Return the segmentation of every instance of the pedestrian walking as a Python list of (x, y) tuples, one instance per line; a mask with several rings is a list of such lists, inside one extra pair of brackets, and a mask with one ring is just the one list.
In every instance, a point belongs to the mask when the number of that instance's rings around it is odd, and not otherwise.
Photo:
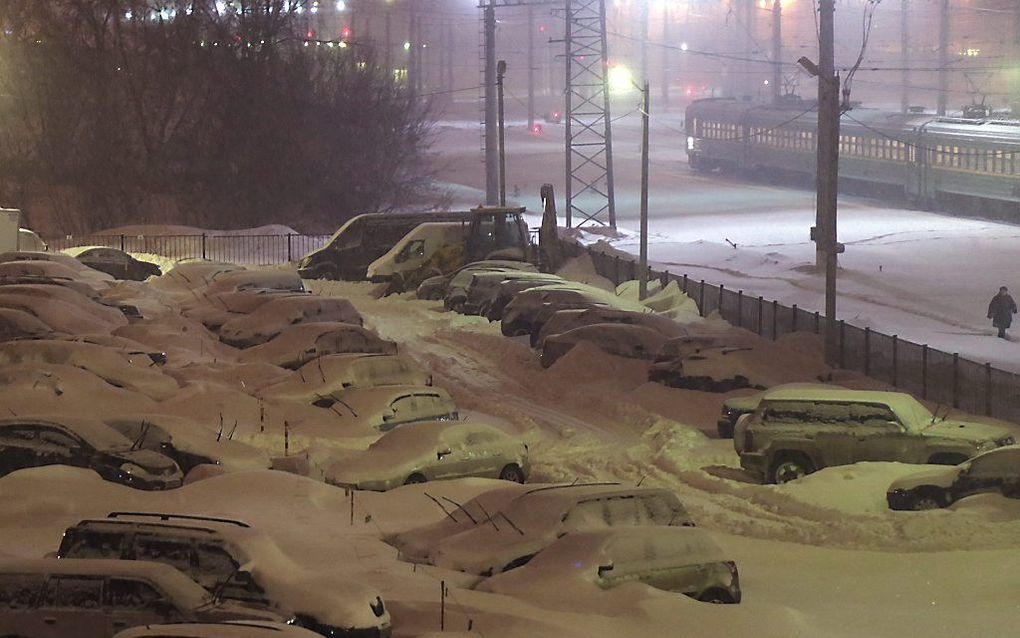
[(998, 338), (1007, 339), (1006, 331), (1011, 325), (1012, 319), (1012, 315), (1017, 313), (1017, 305), (1009, 293), (1006, 286), (1002, 286), (999, 290), (998, 294), (994, 296), (988, 306), (987, 317), (993, 321), (993, 325), (998, 329)]

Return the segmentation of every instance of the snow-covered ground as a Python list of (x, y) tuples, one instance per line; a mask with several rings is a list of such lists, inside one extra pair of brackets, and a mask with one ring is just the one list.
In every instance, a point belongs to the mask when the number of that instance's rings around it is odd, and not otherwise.
[[(1014, 225), (907, 209), (899, 205), (862, 197), (840, 195), (839, 239), (847, 247), (840, 259), (838, 317), (859, 325), (1008, 370), (1020, 372), (1020, 337), (1009, 342), (997, 339), (990, 321), (985, 318), (988, 302), (1002, 284), (1020, 293), (1015, 255), (1020, 253), (1020, 228)], [(824, 275), (813, 272), (814, 244), (809, 241), (809, 228), (814, 225), (814, 196), (811, 190), (743, 181), (719, 175), (698, 175), (687, 167), (681, 110), (657, 114), (653, 103), (650, 155), (649, 255), (653, 268), (661, 268), (806, 309), (824, 310)], [(546, 181), (555, 184), (563, 224), (563, 126), (545, 123), (542, 136), (530, 135), (524, 126), (507, 128), (507, 184), (521, 194), (516, 199), (533, 211), (540, 211), (539, 186)], [(636, 255), (639, 201), (639, 119), (634, 113), (616, 119), (613, 131), (617, 217), (622, 236), (611, 241), (618, 247)], [(438, 178), (460, 186), (455, 191), (466, 204), (483, 200), (484, 168), (480, 161), (477, 131), (454, 119), (437, 125)], [(616, 114), (631, 110), (618, 104)]]

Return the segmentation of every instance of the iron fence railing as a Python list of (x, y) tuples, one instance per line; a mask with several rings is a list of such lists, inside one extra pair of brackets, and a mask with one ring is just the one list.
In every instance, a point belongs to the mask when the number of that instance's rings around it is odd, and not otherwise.
[(291, 233), (270, 235), (230, 235), (208, 234), (174, 235), (145, 235), (111, 234), (76, 236), (69, 235), (48, 242), (51, 251), (80, 246), (109, 246), (130, 252), (156, 254), (173, 259), (198, 258), (253, 265), (268, 265), (291, 262), (324, 245), (330, 235), (308, 235)]
[[(932, 402), (1014, 422), (1020, 422), (1020, 375), (966, 359), (955, 353), (946, 353), (928, 346), (852, 325), (840, 320), (832, 328), (838, 331), (839, 368), (857, 371)], [(683, 291), (697, 302), (702, 317), (715, 312), (731, 323), (771, 339), (793, 332), (811, 332), (823, 335), (828, 322), (818, 313), (754, 296), (682, 275), (649, 269), (649, 279), (658, 279), (664, 283), (675, 280)], [(566, 254), (578, 255), (585, 251), (590, 254), (598, 274), (617, 284), (637, 278), (639, 266), (635, 259), (591, 247), (586, 248), (571, 240), (562, 240)]]

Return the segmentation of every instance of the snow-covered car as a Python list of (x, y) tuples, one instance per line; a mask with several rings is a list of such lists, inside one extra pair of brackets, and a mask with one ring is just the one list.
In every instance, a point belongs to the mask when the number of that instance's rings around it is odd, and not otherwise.
[(741, 595), (737, 566), (704, 530), (690, 527), (637, 526), (573, 532), (558, 539), (540, 552), (524, 566), (511, 572), (497, 575), (479, 585), (480, 590), (508, 594), (525, 592), (539, 582), (544, 586), (560, 583), (567, 589), (577, 588), (577, 579), (604, 589), (626, 583), (639, 582), (657, 589), (681, 593), (697, 600), (713, 603), (740, 603)]
[(399, 385), (351, 388), (336, 394), (322, 397), (313, 404), (322, 407), (328, 407), (340, 418), (339, 427), (346, 434), (353, 436), (377, 435), (407, 423), (436, 420), (457, 420), (459, 416), (456, 405), (446, 390), (432, 386)]
[(44, 338), (55, 334), (53, 329), (33, 315), (18, 309), (0, 307), (0, 342), (29, 338)]
[(46, 251), (48, 247), (45, 241), (34, 231), (24, 227), (18, 229), (18, 245), (22, 250), (37, 251)]
[(379, 593), (352, 577), (341, 584), (335, 579), (328, 582), (298, 565), (285, 555), (271, 538), (241, 521), (185, 514), (113, 512), (103, 519), (86, 519), (66, 530), (57, 553), (59, 558), (110, 558), (128, 561), (157, 561), (178, 569), (219, 598), (271, 610), (316, 633), (325, 636), (389, 636), (391, 629), (390, 616)]
[(648, 525), (675, 526), (693, 526), (693, 521), (674, 492), (658, 488), (625, 486), (616, 484), (577, 484), (527, 488), (516, 492), (502, 492), (486, 506), (481, 504), (484, 499), (464, 504), (464, 512), (471, 520), (467, 521), (454, 517), (395, 537), (391, 542), (400, 549), (402, 559), (412, 562), (421, 562), (483, 576), (510, 570), (525, 564), (537, 553), (564, 535), (585, 530)]
[(394, 354), (341, 354), (322, 356), (310, 361), (282, 381), (267, 386), (259, 391), (259, 396), (265, 399), (293, 401), (304, 403), (312, 403), (328, 395), (336, 394), (348, 388), (390, 385), (431, 385), (432, 377), (411, 358)]
[(501, 331), (506, 336), (530, 335), (535, 325), (539, 313), (546, 311), (548, 317), (559, 309), (575, 309), (605, 306), (641, 312), (651, 312), (648, 308), (639, 303), (616, 297), (614, 294), (595, 287), (582, 284), (564, 283), (531, 288), (520, 293), (505, 306), (501, 322)]
[(47, 260), (14, 260), (16, 261), (0, 262), (0, 277), (8, 277), (29, 276), (77, 280), (81, 279), (80, 271), (60, 262)]
[(530, 469), (527, 445), (495, 427), (477, 421), (438, 421), (417, 423), (409, 427), (398, 427), (386, 433), (366, 450), (335, 461), (325, 469), (326, 481), (333, 484), (363, 490), (385, 491), (406, 484), (467, 477), (495, 478), (521, 483), (526, 481)]
[(298, 324), (284, 328), (280, 333), (265, 343), (246, 349), (240, 356), (240, 361), (270, 363), (284, 368), (295, 369), (321, 356), (336, 354), (396, 354), (397, 346), (395, 342), (383, 339), (372, 331), (359, 325), (333, 321), (317, 321)]
[(0, 630), (7, 636), (30, 638), (107, 638), (124, 628), (160, 623), (189, 622), (216, 622), (230, 620), (286, 621), (290, 619), (269, 610), (234, 602), (220, 602), (196, 583), (176, 569), (156, 562), (91, 559), (44, 559), (0, 559)]
[(640, 325), (654, 330), (671, 339), (687, 335), (687, 329), (679, 323), (670, 318), (651, 313), (637, 312), (607, 307), (597, 307), (593, 308), (556, 310), (547, 319), (537, 324), (538, 329), (531, 332), (531, 346), (541, 348), (548, 337), (581, 327), (596, 324), (615, 323), (629, 325)]
[(125, 313), (117, 305), (105, 303), (95, 294), (85, 294), (74, 288), (67, 286), (40, 284), (9, 284), (0, 286), (0, 296), (14, 295), (32, 297), (42, 299), (51, 299), (73, 305), (79, 308), (80, 312), (88, 313), (98, 319), (117, 326), (126, 324)]
[(512, 283), (517, 284), (515, 290), (519, 292), (529, 288), (563, 282), (562, 278), (555, 275), (525, 271), (488, 271), (475, 273), (467, 287), (463, 298), (454, 298), (447, 296), (443, 304), (450, 309), (469, 315), (488, 316), (492, 307), (504, 285)]
[(223, 292), (208, 295), (204, 295), (181, 303), (181, 312), (189, 318), (199, 321), (209, 329), (215, 330), (228, 320), (254, 312), (262, 305), (271, 301), (288, 296), (307, 296), (308, 293), (303, 292), (258, 289)]
[(209, 275), (209, 282), (204, 292), (208, 295), (213, 295), (217, 293), (252, 290), (267, 290), (301, 292), (306, 292), (303, 282), (296, 272), (289, 270), (257, 270), (236, 269), (229, 271), (220, 271)]
[(340, 322), (361, 326), (363, 322), (360, 314), (348, 300), (335, 297), (321, 297), (314, 295), (289, 296), (266, 303), (250, 314), (229, 320), (222, 325), (219, 332), (222, 341), (230, 345), (243, 348), (255, 346), (266, 342), (278, 335), (289, 326), (298, 323), (325, 322)]
[(103, 300), (98, 289), (93, 285), (84, 280), (30, 275), (2, 275), (0, 279), (0, 286), (21, 286), (30, 285), (68, 288), (85, 296), (95, 301), (116, 307), (118, 304), (111, 304)]
[(0, 476), (21, 469), (51, 465), (68, 465), (91, 469), (106, 480), (142, 490), (161, 490), (179, 487), (183, 479), (181, 470), (173, 460), (162, 454), (150, 450), (138, 449), (124, 436), (98, 420), (65, 417), (51, 418), (33, 416), (29, 417), (11, 417), (0, 419)]
[[(111, 314), (109, 319), (102, 319), (86, 310), (87, 305), (80, 303), (69, 303), (56, 297), (4, 292), (4, 287), (0, 285), (0, 308), (8, 308), (22, 311), (35, 317), (55, 331), (68, 334), (98, 332), (110, 332), (119, 327), (127, 325), (128, 321), (121, 313), (114, 311), (118, 318)], [(94, 302), (82, 297), (89, 305), (100, 306)], [(106, 307), (99, 306), (105, 310), (112, 310)]]
[(63, 279), (69, 277), (65, 274), (69, 271), (73, 273), (72, 279), (83, 281), (98, 289), (103, 289), (114, 282), (110, 275), (88, 267), (73, 257), (60, 252), (49, 252), (21, 250), (4, 253), (0, 253), (0, 263), (9, 262), (52, 262), (64, 267), (48, 271), (41, 271), (36, 267), (30, 271), (37, 276), (59, 278)]
[(137, 259), (126, 252), (115, 248), (99, 246), (82, 246), (65, 249), (61, 251), (75, 258), (83, 264), (95, 270), (106, 273), (116, 279), (142, 281), (151, 276), (158, 276), (163, 273), (157, 264)]
[(547, 368), (580, 343), (591, 343), (608, 354), (629, 358), (652, 360), (666, 339), (660, 332), (641, 325), (635, 325), (610, 323), (587, 325), (559, 334), (548, 337), (543, 344), (541, 358), (541, 365)]
[(1020, 445), (1012, 445), (983, 453), (957, 466), (925, 469), (898, 479), (892, 483), (887, 492), (887, 503), (891, 510), (926, 510), (946, 507), (965, 497), (981, 493), (999, 493), (1009, 498), (1020, 498)]
[(743, 468), (753, 475), (768, 482), (785, 483), (824, 467), (849, 464), (861, 461), (892, 461), (923, 464), (958, 464), (977, 454), (1015, 443), (1014, 435), (1006, 428), (974, 422), (939, 420), (918, 401), (906, 393), (823, 388), (819, 389), (774, 389), (761, 399), (758, 409), (747, 417), (738, 420), (733, 440)]
[(444, 299), (451, 287), (462, 287), (467, 285), (475, 272), (500, 269), (507, 271), (515, 270), (536, 272), (537, 268), (532, 263), (512, 260), (484, 260), (469, 263), (452, 272), (428, 278), (419, 285), (416, 293), (417, 299), (434, 300)]
[(717, 430), (720, 438), (727, 438), (732, 439), (734, 435), (734, 429), (738, 419), (745, 414), (753, 413), (757, 408), (762, 398), (767, 392), (784, 388), (791, 389), (797, 388), (806, 389), (819, 388), (823, 389), (834, 387), (830, 385), (807, 383), (795, 383), (776, 386), (767, 390), (729, 398), (724, 401), (720, 416), (717, 421)]
[(127, 352), (89, 343), (67, 340), (35, 339), (0, 344), (0, 365), (41, 363), (67, 365), (89, 371), (112, 385), (143, 394), (155, 400), (162, 400), (173, 396), (180, 388), (174, 379), (162, 373), (148, 353), (133, 355)]
[(174, 266), (159, 278), (150, 283), (161, 289), (171, 289), (175, 288), (185, 291), (204, 289), (216, 278), (235, 271), (245, 271), (242, 266), (220, 262), (198, 259), (177, 262)]
[(545, 276), (529, 279), (521, 279), (507, 280), (500, 283), (491, 301), (484, 310), (484, 315), (491, 321), (501, 321), (506, 305), (514, 298), (523, 291), (543, 285), (552, 285), (566, 281), (556, 275), (543, 275)]
[(216, 431), (183, 417), (159, 414), (139, 414), (104, 418), (105, 423), (133, 442), (137, 449), (157, 451), (174, 460), (186, 475), (198, 465), (209, 464), (217, 465), (229, 471), (269, 469), (271, 465), (270, 457), (264, 450), (232, 439), (230, 431)]
[(250, 621), (231, 621), (222, 623), (195, 623), (148, 625), (129, 629), (116, 634), (113, 638), (315, 638), (319, 635), (297, 626), (287, 624)]

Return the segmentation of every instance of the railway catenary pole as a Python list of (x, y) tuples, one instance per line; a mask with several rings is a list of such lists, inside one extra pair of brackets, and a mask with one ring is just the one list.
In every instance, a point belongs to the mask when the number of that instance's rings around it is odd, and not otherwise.
[(661, 41), (667, 45), (660, 47), (661, 51), (661, 93), (663, 109), (667, 109), (669, 104), (670, 66), (670, 46), (672, 42), (670, 7), (670, 2), (662, 2), (662, 36)]
[(528, 130), (533, 131), (535, 122), (535, 77), (534, 32), (536, 27), (534, 17), (533, 6), (529, 4), (527, 7), (527, 26), (528, 32), (527, 45), (528, 49), (527, 56), (527, 70), (528, 93), (527, 98), (528, 120)]
[(950, 28), (950, 9), (949, 0), (941, 0), (940, 10), (939, 37), (938, 76), (937, 115), (942, 116), (946, 114), (949, 85), (948, 77)]
[(781, 99), (783, 94), (782, 83), (783, 85), (782, 66), (782, 0), (773, 0), (772, 17), (772, 63), (773, 67), (772, 80), (772, 95), (774, 102), (778, 103)]
[(483, 10), (484, 52), (484, 77), (485, 133), (486, 204), (496, 206), (499, 202), (499, 162), (497, 142), (497, 101), (495, 92), (496, 86), (496, 57), (495, 53), (496, 27), (495, 7), (494, 0), (488, 0), (485, 4)]
[(910, 40), (909, 17), (909, 12), (910, 0), (901, 0), (901, 6), (900, 27), (901, 35), (900, 52), (901, 74), (901, 110), (904, 114), (908, 111), (910, 104), (910, 72), (909, 68), (910, 62), (910, 55), (909, 44)]

